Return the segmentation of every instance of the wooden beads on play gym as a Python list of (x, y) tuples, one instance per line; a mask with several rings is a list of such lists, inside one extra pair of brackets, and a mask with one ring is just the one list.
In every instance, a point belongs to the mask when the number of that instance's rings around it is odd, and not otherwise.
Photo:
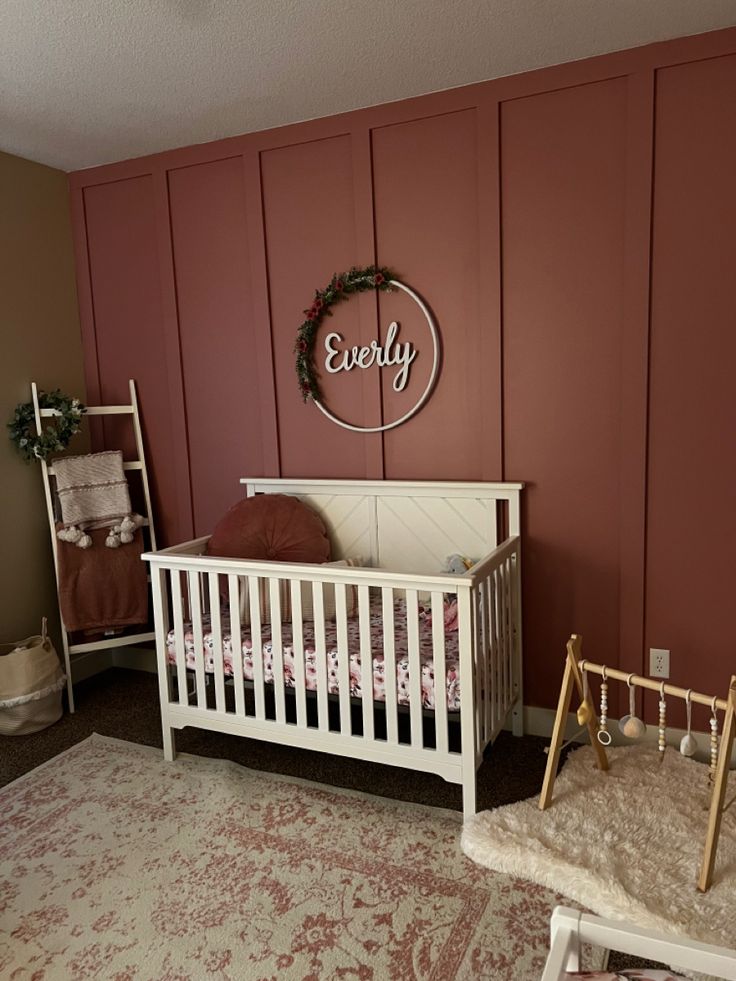
[(602, 675), (600, 701), (600, 706), (599, 729), (597, 734), (597, 738), (600, 743), (605, 746), (610, 745), (612, 738), (607, 729), (608, 695), (607, 673), (604, 665), (602, 671)]
[(716, 770), (718, 758), (718, 724), (716, 702), (716, 697), (713, 697), (712, 712), (710, 723), (710, 772), (709, 776), (711, 780), (714, 778)]
[(658, 748), (660, 763), (663, 759), (666, 748), (666, 704), (664, 696), (664, 682), (661, 683), (660, 690), (660, 697), (658, 705), (659, 709), (658, 724)]

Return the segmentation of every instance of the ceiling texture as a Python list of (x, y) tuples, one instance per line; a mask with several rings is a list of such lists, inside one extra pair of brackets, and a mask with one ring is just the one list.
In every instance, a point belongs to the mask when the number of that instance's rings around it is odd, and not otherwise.
[(736, 0), (0, 0), (0, 149), (65, 170), (72, 170), (381, 103), (656, 41), (736, 25)]

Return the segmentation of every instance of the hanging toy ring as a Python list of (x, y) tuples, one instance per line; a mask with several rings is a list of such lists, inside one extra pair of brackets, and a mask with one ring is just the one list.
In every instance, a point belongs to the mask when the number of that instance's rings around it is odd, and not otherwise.
[(604, 746), (609, 746), (612, 741), (612, 737), (607, 728), (607, 717), (608, 705), (607, 692), (608, 688), (607, 679), (607, 671), (604, 664), (601, 673), (602, 677), (601, 688), (600, 723), (599, 729), (597, 733), (597, 738), (600, 744)]

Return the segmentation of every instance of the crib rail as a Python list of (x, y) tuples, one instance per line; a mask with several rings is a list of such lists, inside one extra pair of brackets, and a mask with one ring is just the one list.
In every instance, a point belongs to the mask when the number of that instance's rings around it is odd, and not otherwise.
[(174, 756), (173, 730), (191, 725), (433, 772), (463, 785), (466, 813), (475, 812), (475, 773), (485, 747), (496, 737), (520, 691), (519, 636), (518, 537), (512, 537), (461, 576), (441, 575), (418, 576), (375, 569), (249, 561), (203, 556), (207, 538), (143, 556), (151, 567), (162, 712), (167, 758)]

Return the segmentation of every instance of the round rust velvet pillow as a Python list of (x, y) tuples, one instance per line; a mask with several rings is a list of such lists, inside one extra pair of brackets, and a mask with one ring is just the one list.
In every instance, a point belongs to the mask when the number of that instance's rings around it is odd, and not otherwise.
[(322, 563), (330, 560), (331, 549), (325, 526), (319, 516), (297, 498), (281, 494), (261, 494), (241, 501), (234, 505), (217, 524), (207, 546), (207, 554), (212, 555), (257, 560), (303, 563)]

